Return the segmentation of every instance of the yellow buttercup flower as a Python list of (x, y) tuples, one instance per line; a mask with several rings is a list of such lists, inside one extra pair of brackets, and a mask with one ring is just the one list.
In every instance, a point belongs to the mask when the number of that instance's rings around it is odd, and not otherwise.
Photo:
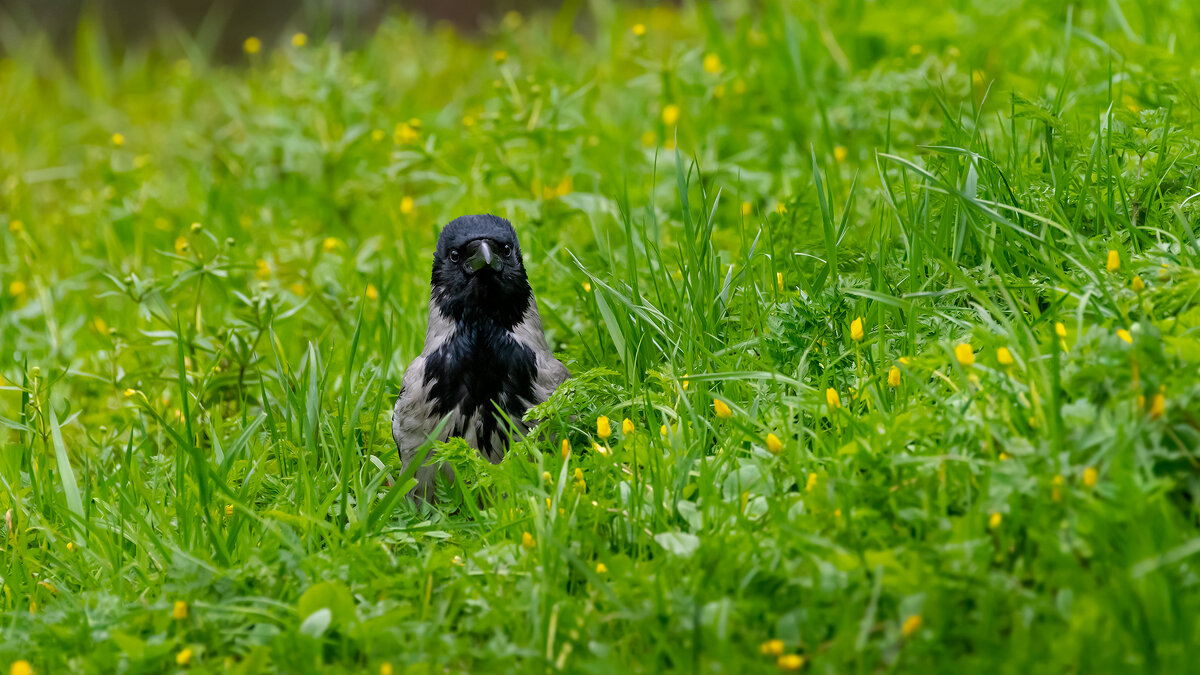
[(372, 284), (368, 284), (366, 288), (365, 293), (368, 299), (373, 300), (378, 299), (379, 295), (378, 289)]
[(923, 51), (923, 47), (919, 44), (912, 44), (908, 49), (908, 56), (915, 56), (921, 54)]
[(781, 294), (783, 291), (783, 272), (775, 272), (775, 285), (778, 289)]
[(172, 617), (177, 620), (182, 620), (187, 618), (188, 614), (188, 606), (186, 601), (181, 600), (174, 602)]
[(611, 436), (612, 432), (609, 419), (605, 416), (599, 416), (596, 421), (597, 435), (602, 439), (606, 439)]
[(850, 333), (852, 340), (858, 342), (863, 340), (864, 336), (863, 321), (862, 317), (857, 317), (852, 322), (850, 328)]
[(122, 133), (117, 132), (112, 134), (111, 139), (112, 144), (116, 147), (122, 147), (125, 142), (125, 138)]
[(542, 473), (542, 477), (543, 481), (548, 483), (552, 481), (552, 475), (550, 472), (546, 471)]
[(1145, 284), (1140, 276), (1135, 275), (1131, 282), (1131, 289), (1136, 293), (1142, 293), (1145, 289)]
[(190, 648), (184, 648), (176, 654), (176, 662), (178, 666), (186, 666), (191, 660), (193, 656), (193, 650)]
[(568, 460), (570, 453), (570, 445), (568, 439), (564, 438), (561, 443), (561, 455), (564, 460)]
[(1082, 481), (1085, 487), (1091, 488), (1098, 482), (1098, 470), (1093, 467), (1086, 467), (1082, 476)]
[(385, 662), (380, 665), (379, 674), (382, 675), (394, 675), (395, 671), (393, 665), (389, 662)]
[(815, 473), (809, 473), (807, 477), (806, 484), (805, 488), (807, 492), (812, 492), (816, 488), (818, 481), (818, 475)]
[(1117, 330), (1117, 336), (1122, 340), (1131, 345), (1133, 340), (1131, 333), (1127, 330), (1122, 328)]
[(335, 250), (339, 247), (341, 242), (335, 237), (328, 237), (322, 241), (322, 246), (323, 250), (327, 252), (331, 252)]
[(522, 537), (522, 547), (528, 550), (535, 548), (536, 544), (536, 541), (531, 533), (527, 532), (523, 532)]
[(607, 573), (608, 569), (604, 563), (600, 562), (596, 564), (595, 570), (597, 574), (602, 575)]
[(12, 220), (9, 224), (9, 229), (10, 233), (14, 234), (18, 234), (24, 230), (24, 223), (20, 220)]
[(703, 63), (703, 67), (706, 72), (712, 74), (720, 73), (723, 69), (720, 57), (714, 53), (709, 53), (704, 58)]
[(256, 275), (260, 278), (265, 278), (270, 276), (271, 270), (269, 263), (263, 259), (258, 259), (256, 262)]
[(639, 37), (646, 35), (647, 30), (645, 25), (641, 23), (637, 23), (632, 26), (631, 29), (632, 34)]
[(975, 361), (975, 354), (969, 342), (967, 342), (958, 344), (955, 348), (955, 354), (956, 358), (961, 365), (965, 367), (972, 367)]
[(190, 247), (186, 237), (182, 236), (178, 236), (174, 243), (174, 249), (177, 254), (181, 255), (187, 251)]
[(716, 416), (723, 419), (727, 419), (732, 417), (732, 412), (728, 405), (719, 399), (713, 399), (713, 405)]
[(378, 142), (383, 140), (385, 136), (385, 132), (381, 129), (374, 129), (371, 134), (371, 138), (373, 142)]
[(665, 436), (663, 437), (667, 436), (668, 432), (668, 428), (666, 424), (664, 424), (660, 426), (660, 435)]
[(583, 290), (587, 293), (590, 293), (592, 290), (592, 285), (588, 282), (584, 281), (582, 285)]
[(28, 288), (24, 282), (18, 280), (10, 283), (8, 290), (10, 296), (15, 297), (23, 295)]
[(1110, 249), (1107, 255), (1106, 268), (1109, 273), (1118, 271), (1120, 267), (1120, 257), (1118, 251), (1114, 249)]
[(783, 202), (779, 202), (776, 206), (776, 212), (780, 215), (784, 215), (787, 211), (787, 205)]
[(766, 438), (766, 446), (769, 452), (775, 455), (777, 455), (781, 453), (784, 447), (780, 438), (773, 433), (769, 433)]
[(416, 141), (419, 137), (419, 132), (410, 123), (402, 122), (396, 125), (393, 135), (393, 140), (395, 144), (400, 145), (410, 143)]
[(584, 475), (581, 467), (575, 467), (573, 474), (573, 480), (577, 483), (584, 481)]
[(33, 675), (33, 670), (31, 664), (25, 660), (17, 660), (12, 663), (10, 667), (10, 675)]
[(661, 115), (663, 123), (669, 127), (675, 125), (678, 121), (681, 115), (681, 112), (679, 106), (674, 104), (669, 104), (663, 108)]
[(920, 629), (923, 621), (920, 614), (914, 614), (905, 619), (902, 624), (901, 631), (902, 635), (906, 638), (910, 637)]
[(900, 370), (897, 366), (892, 366), (888, 373), (887, 381), (889, 386), (893, 388), (899, 387), (901, 383), (901, 376), (902, 374)]
[(307, 43), (308, 39), (306, 34), (302, 32), (297, 32), (292, 36), (291, 40), (291, 44), (295, 47), (304, 47)]
[(848, 150), (843, 146), (839, 145), (835, 147), (833, 152), (835, 161), (838, 163), (843, 163), (848, 157)]
[(997, 351), (997, 360), (1001, 366), (1007, 367), (1012, 365), (1016, 362), (1010, 351), (1007, 347), (1000, 347)]
[(836, 389), (831, 387), (826, 389), (826, 400), (828, 405), (831, 410), (835, 410), (841, 407), (840, 397)]
[(635, 429), (635, 425), (629, 418), (625, 418), (622, 422), (622, 434), (627, 435), (634, 433)]
[(760, 653), (764, 655), (777, 656), (782, 654), (785, 648), (784, 642), (779, 639), (771, 639), (764, 642), (760, 645)]
[(799, 670), (804, 666), (805, 660), (803, 656), (795, 654), (787, 654), (778, 656), (776, 664), (780, 670), (790, 671)]
[(1152, 399), (1149, 414), (1152, 419), (1157, 419), (1163, 416), (1166, 410), (1166, 405), (1164, 393), (1156, 393)]
[(401, 214), (408, 215), (413, 213), (414, 209), (414, 201), (412, 197), (407, 195), (402, 197), (400, 202), (399, 209)]
[(990, 529), (994, 529), (998, 528), (1001, 524), (1003, 518), (1001, 513), (997, 512), (992, 512), (989, 518), (988, 525)]
[(1061, 339), (1065, 339), (1067, 335), (1066, 326), (1061, 322), (1056, 322), (1054, 326), (1054, 330), (1057, 337)]
[(252, 36), (245, 39), (243, 46), (244, 52), (251, 55), (257, 54), (261, 51), (262, 43), (259, 38)]
[(493, 52), (493, 58), (496, 63), (501, 64), (505, 63), (508, 57), (507, 52), (503, 50), (497, 50)]
[(231, 504), (226, 504), (224, 511), (226, 518), (231, 517), (234, 513), (234, 506)]
[(741, 212), (743, 216), (751, 215), (752, 210), (752, 204), (748, 201), (744, 201), (741, 205)]

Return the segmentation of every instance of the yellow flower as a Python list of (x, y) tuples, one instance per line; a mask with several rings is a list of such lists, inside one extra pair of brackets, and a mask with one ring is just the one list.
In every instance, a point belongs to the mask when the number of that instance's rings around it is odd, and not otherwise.
[(660, 426), (660, 435), (665, 436), (663, 437), (667, 436), (668, 432), (668, 428), (666, 424), (664, 424)]
[(567, 460), (570, 454), (570, 445), (568, 439), (564, 438), (561, 443), (561, 455), (564, 461)]
[(555, 188), (555, 195), (559, 197), (565, 196), (569, 194), (573, 191), (573, 177), (569, 176), (563, 177)]
[(1152, 419), (1157, 419), (1161, 417), (1165, 414), (1166, 406), (1164, 393), (1156, 393), (1152, 399), (1149, 414)]
[(398, 145), (405, 144), (416, 141), (419, 137), (418, 131), (409, 123), (404, 122), (397, 124), (393, 134), (393, 142)]
[(385, 132), (381, 129), (374, 129), (371, 134), (371, 138), (374, 142), (378, 142), (383, 140), (385, 136)]
[(847, 159), (848, 155), (848, 150), (843, 146), (839, 145), (835, 147), (833, 152), (836, 163), (843, 163)]
[(584, 475), (582, 469), (579, 467), (575, 467), (573, 475), (573, 480), (577, 483), (584, 481)]
[(1007, 347), (1000, 347), (997, 351), (997, 360), (1001, 366), (1008, 367), (1013, 365), (1015, 361), (1010, 351)]
[(599, 416), (596, 421), (597, 435), (602, 439), (606, 439), (611, 436), (612, 432), (609, 419), (605, 416)]
[(19, 660), (12, 663), (10, 669), (10, 675), (33, 675), (33, 670), (31, 664), (25, 660)]
[(920, 54), (924, 51), (920, 44), (912, 44), (908, 49), (908, 56), (915, 56)]
[(9, 224), (9, 229), (10, 233), (15, 234), (22, 232), (24, 228), (24, 223), (20, 220), (12, 220)]
[(835, 410), (841, 407), (840, 397), (836, 389), (831, 387), (826, 389), (826, 400), (828, 405), (831, 410)]
[(716, 74), (721, 72), (723, 68), (720, 58), (716, 53), (709, 53), (704, 58), (703, 63), (703, 67), (706, 72), (712, 74)]
[(292, 36), (291, 40), (291, 44), (295, 47), (304, 47), (307, 43), (308, 38), (306, 34), (302, 32), (297, 32)]
[(784, 278), (782, 272), (776, 272), (776, 279), (778, 291), (782, 293), (785, 290), (784, 285)]
[(989, 518), (988, 525), (990, 529), (996, 529), (1001, 525), (1002, 521), (1002, 514), (998, 512), (992, 512)]
[(972, 367), (975, 361), (975, 355), (969, 342), (958, 344), (955, 348), (955, 356), (959, 363), (965, 367)]
[(676, 124), (680, 118), (681, 112), (679, 106), (674, 104), (669, 104), (663, 108), (661, 116), (663, 123), (668, 126), (672, 126)]
[(298, 296), (304, 296), (306, 291), (305, 285), (301, 282), (295, 282), (288, 288), (292, 293)]
[(715, 413), (718, 418), (727, 419), (732, 417), (732, 412), (728, 405), (719, 399), (713, 399), (713, 405)]
[(522, 546), (526, 549), (533, 549), (536, 545), (536, 541), (532, 535), (528, 532), (523, 532), (522, 537)]
[(887, 381), (889, 386), (893, 388), (899, 387), (901, 383), (901, 370), (896, 366), (892, 366), (888, 373)]
[(902, 635), (906, 638), (910, 637), (918, 631), (922, 624), (922, 618), (920, 614), (914, 614), (905, 619), (902, 624), (901, 631)]
[(863, 323), (862, 317), (858, 317), (852, 321), (850, 328), (850, 333), (852, 340), (858, 342), (862, 340), (864, 336)]
[(818, 475), (815, 473), (809, 473), (807, 479), (805, 488), (807, 492), (812, 492), (816, 488), (818, 481)]
[(752, 205), (750, 201), (745, 201), (741, 203), (741, 212), (743, 216), (751, 215), (752, 210)]
[(1067, 335), (1066, 328), (1064, 324), (1060, 322), (1056, 322), (1054, 326), (1054, 330), (1057, 337), (1061, 339), (1065, 339)]
[(337, 238), (333, 237), (328, 237), (322, 241), (322, 247), (324, 251), (329, 252), (336, 250), (339, 246), (340, 242)]
[(805, 660), (803, 656), (795, 654), (787, 654), (778, 656), (776, 664), (780, 670), (791, 671), (799, 670), (804, 666)]
[(1118, 251), (1114, 249), (1110, 249), (1107, 255), (1106, 270), (1111, 273), (1118, 271), (1120, 267), (1120, 257)]
[(766, 446), (769, 452), (775, 455), (777, 455), (781, 453), (784, 447), (782, 441), (773, 433), (769, 433), (766, 438)]
[(771, 639), (764, 642), (760, 645), (760, 653), (764, 655), (775, 656), (781, 655), (786, 647), (781, 639)]
[(552, 481), (552, 475), (550, 472), (546, 471), (542, 474), (543, 481), (548, 483)]
[(493, 58), (496, 63), (501, 64), (505, 63), (508, 57), (507, 52), (503, 50), (497, 50), (493, 52)]
[(603, 456), (607, 456), (611, 453), (608, 448), (600, 445), (600, 444), (593, 442), (593, 450), (598, 454)]
[(414, 208), (414, 201), (412, 197), (407, 195), (401, 198), (399, 208), (400, 212), (405, 215), (413, 214)]
[(637, 23), (632, 26), (631, 29), (632, 34), (638, 37), (644, 36), (646, 34), (647, 30), (645, 25), (641, 23)]
[(24, 294), (27, 289), (26, 283), (18, 280), (10, 283), (8, 290), (10, 295), (14, 297), (17, 297)]
[(951, 59), (957, 59), (961, 54), (960, 50), (956, 47), (952, 45), (953, 46), (948, 47), (946, 51), (947, 56)]
[(186, 252), (189, 248), (189, 244), (185, 236), (178, 236), (174, 243), (174, 248), (177, 254), (181, 255)]
[(136, 389), (128, 388), (123, 392), (125, 397), (130, 398), (135, 396), (139, 393)]
[(461, 122), (462, 126), (469, 128), (474, 126), (477, 123), (474, 117), (470, 115), (466, 115), (462, 117)]
[(600, 562), (596, 564), (595, 569), (596, 573), (601, 575), (607, 573), (608, 569), (604, 563)]
[(982, 70), (977, 69), (972, 72), (972, 80), (975, 85), (981, 85), (984, 81), (985, 74)]
[(682, 389), (685, 391), (687, 390), (689, 386), (689, 382), (687, 379), (683, 379), (680, 383)]
[(592, 287), (590, 283), (591, 282), (583, 282), (582, 287), (583, 289), (586, 293), (590, 293), (592, 291)]
[(625, 418), (622, 422), (622, 433), (625, 435), (632, 434), (635, 430), (635, 425), (629, 418)]
[(252, 36), (245, 39), (243, 46), (245, 53), (253, 55), (259, 53), (261, 50), (262, 44), (259, 38)]
[(365, 293), (368, 299), (373, 300), (378, 299), (379, 295), (378, 289), (372, 284), (368, 284), (366, 288)]
[(1135, 275), (1131, 282), (1131, 289), (1136, 293), (1142, 293), (1145, 289), (1145, 284), (1141, 277)]
[(1004, 452), (1000, 452), (998, 456), (999, 460), (1001, 461), (1005, 461), (1009, 458), (1008, 454)]
[(1085, 487), (1091, 488), (1097, 483), (1098, 477), (1098, 472), (1096, 468), (1092, 467), (1086, 467), (1083, 473), (1082, 480)]
[(177, 620), (182, 620), (187, 618), (188, 614), (188, 606), (186, 601), (181, 600), (174, 602), (172, 617)]
[(546, 497), (545, 500), (546, 509), (548, 510), (552, 508), (552, 500), (550, 497)]
[(379, 674), (382, 675), (394, 675), (394, 668), (390, 662), (385, 662), (380, 665)]
[(75, 542), (68, 542), (66, 546), (68, 552), (74, 552), (76, 547), (74, 543)]
[(112, 144), (116, 147), (122, 147), (125, 142), (125, 138), (122, 133), (117, 132), (112, 134), (111, 139)]
[(1128, 330), (1124, 329), (1118, 329), (1117, 336), (1122, 340), (1129, 344), (1132, 344), (1132, 335)]
[(270, 276), (271, 270), (269, 263), (263, 259), (258, 259), (256, 262), (256, 275), (260, 278), (265, 278)]
[(779, 202), (776, 206), (776, 212), (781, 215), (785, 214), (787, 211), (787, 205), (783, 202)]
[(234, 510), (234, 506), (231, 504), (226, 504), (224, 511), (226, 518), (232, 517)]
[(190, 648), (185, 648), (176, 654), (176, 663), (180, 666), (186, 666), (192, 658), (193, 654), (193, 650)]

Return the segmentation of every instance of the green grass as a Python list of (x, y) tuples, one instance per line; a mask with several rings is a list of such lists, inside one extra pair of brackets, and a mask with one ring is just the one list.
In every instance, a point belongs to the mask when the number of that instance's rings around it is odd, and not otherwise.
[[(214, 62), (207, 39), (171, 33), (143, 49), (111, 43), (85, 19), (66, 63), (37, 34), (0, 21), (0, 393), (0, 666), (27, 659), (36, 672), (164, 672), (185, 658), (193, 672), (776, 671), (761, 645), (776, 638), (812, 672), (1186, 672), (1200, 644), (1200, 247), (1199, 9), (1189, 1), (730, 3), (635, 11), (600, 0), (500, 24), (475, 41), (403, 17), (344, 47), (312, 28), (305, 47), (269, 43), (234, 65)], [(468, 480), (443, 489), (440, 509), (409, 505), (389, 428), (401, 373), (423, 344), (431, 253), (438, 228), (456, 215), (490, 211), (515, 222), (551, 343), (577, 377), (537, 413), (571, 452), (527, 439), (495, 467), (453, 442), (440, 450)], [(611, 417), (614, 434), (595, 451), (599, 415)]]

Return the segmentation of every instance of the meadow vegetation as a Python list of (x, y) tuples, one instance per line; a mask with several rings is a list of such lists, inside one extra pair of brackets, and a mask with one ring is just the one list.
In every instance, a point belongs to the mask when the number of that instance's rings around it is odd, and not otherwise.
[[(474, 37), (400, 15), (343, 42), (301, 24), (277, 40), (251, 35), (235, 64), (212, 58), (210, 37), (173, 33), (140, 48), (115, 43), (86, 18), (66, 58), (36, 33), (0, 22), (0, 512), (0, 666), (18, 672), (425, 672), (566, 670), (584, 672), (1186, 672), (1200, 647), (1200, 139), (1200, 5), (1186, 0), (729, 2), (643, 10), (597, 0), (527, 17), (511, 12)], [(436, 448), (463, 480), (440, 488), (437, 508), (409, 503), (389, 424), (401, 373), (422, 346), (435, 235), (455, 215), (490, 211), (515, 223), (551, 344), (576, 377), (533, 414), (544, 426), (493, 467), (457, 440)]]

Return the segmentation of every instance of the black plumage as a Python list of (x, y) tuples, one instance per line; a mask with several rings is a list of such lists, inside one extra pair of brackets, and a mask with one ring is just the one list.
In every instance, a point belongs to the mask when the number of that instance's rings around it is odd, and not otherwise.
[[(570, 374), (552, 354), (545, 339), (515, 231), (508, 221), (487, 214), (458, 217), (446, 226), (439, 237), (431, 275), (430, 313), (423, 353), (407, 368), (393, 417), (393, 435), (405, 468), (415, 459), (417, 449), (433, 434), (442, 418), (448, 419), (438, 440), (460, 436), (492, 462), (500, 462), (507, 449), (509, 434), (527, 431), (522, 419), (528, 408), (544, 401)], [(431, 500), (436, 469), (427, 462), (417, 473), (415, 495)], [(450, 467), (442, 467), (443, 474), (453, 480)], [(514, 430), (504, 427), (504, 417), (513, 422)]]

